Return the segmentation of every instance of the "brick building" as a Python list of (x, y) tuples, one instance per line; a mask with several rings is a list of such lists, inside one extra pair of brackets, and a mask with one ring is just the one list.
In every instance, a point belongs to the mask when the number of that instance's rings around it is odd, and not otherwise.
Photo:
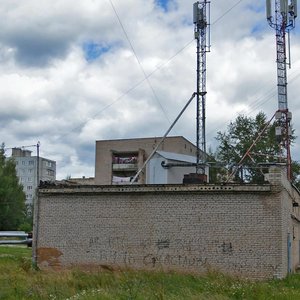
[(272, 168), (266, 178), (269, 182), (259, 185), (230, 185), (163, 185), (83, 186), (46, 186), (39, 191), (39, 210), (35, 210), (34, 253), (37, 257), (38, 266), (42, 268), (51, 267), (66, 267), (72, 265), (92, 265), (164, 271), (172, 271), (199, 273), (215, 270), (228, 274), (257, 279), (282, 278), (297, 269), (299, 261), (300, 214), (299, 210), (300, 198), (299, 191), (292, 186), (280, 169)]

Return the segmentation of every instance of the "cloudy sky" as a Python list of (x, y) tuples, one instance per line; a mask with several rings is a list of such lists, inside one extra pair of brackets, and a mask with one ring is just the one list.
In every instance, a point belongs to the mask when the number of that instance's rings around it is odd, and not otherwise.
[[(41, 156), (57, 161), (57, 178), (62, 179), (69, 175), (73, 177), (94, 176), (95, 140), (143, 137), (162, 136), (195, 90), (196, 76), (196, 46), (193, 37), (192, 8), (194, 1), (190, 0), (87, 0), (83, 1), (65, 0), (1, 0), (0, 12), (0, 141), (5, 143), (6, 147), (17, 147), (41, 143)], [(277, 109), (275, 34), (265, 20), (265, 0), (211, 0), (211, 51), (207, 56), (207, 146), (216, 147), (215, 137), (217, 132), (225, 129), (227, 124), (239, 114), (254, 116), (260, 111), (264, 111), (270, 118)], [(300, 102), (298, 98), (300, 90), (300, 24), (291, 36), (292, 69), (288, 73), (289, 108), (293, 113), (293, 123), (296, 135), (300, 136)], [(193, 102), (170, 134), (181, 135), (195, 143), (195, 106)], [(299, 138), (293, 149), (293, 158), (300, 160)]]

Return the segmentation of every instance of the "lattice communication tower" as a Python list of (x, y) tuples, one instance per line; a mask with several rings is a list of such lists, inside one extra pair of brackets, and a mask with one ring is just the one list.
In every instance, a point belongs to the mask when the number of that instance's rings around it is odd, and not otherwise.
[[(288, 109), (287, 84), (287, 65), (290, 65), (290, 55), (289, 56), (289, 60), (287, 63), (287, 51), (286, 34), (289, 36), (290, 31), (295, 27), (295, 19), (297, 16), (297, 0), (266, 0), (266, 9), (267, 19), (270, 26), (275, 29), (276, 33), (277, 69), (278, 102), (278, 110), (275, 115), (278, 125), (276, 128), (276, 136), (282, 146), (285, 153), (287, 168), (287, 176), (290, 181), (292, 176), (291, 167), (291, 155), (290, 151), (291, 129), (290, 125), (292, 116)], [(290, 43), (288, 43), (288, 55), (290, 52)]]
[(196, 110), (196, 132), (197, 154), (196, 173), (203, 172), (203, 170), (200, 166), (200, 162), (205, 162), (206, 152), (206, 93), (207, 95), (206, 86), (206, 53), (210, 51), (210, 2), (205, 0), (195, 2), (193, 6), (193, 15), (194, 31), (195, 37), (197, 44), (197, 71)]

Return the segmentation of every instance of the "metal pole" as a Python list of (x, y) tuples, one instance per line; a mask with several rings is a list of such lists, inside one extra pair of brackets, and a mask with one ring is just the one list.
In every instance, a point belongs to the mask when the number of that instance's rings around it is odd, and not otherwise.
[(197, 147), (196, 160), (196, 173), (199, 173), (200, 169), (203, 169), (200, 166), (200, 161), (205, 162), (206, 158), (206, 93), (206, 52), (209, 52), (210, 46), (210, 34), (209, 30), (210, 14), (210, 2), (206, 0), (194, 3), (193, 10), (195, 27), (194, 28), (194, 32), (197, 45), (197, 73), (196, 92), (197, 96), (196, 111), (196, 143)]
[(290, 147), (291, 141), (289, 134), (290, 122), (288, 116), (288, 110), (285, 114), (285, 119), (286, 123), (285, 126), (286, 130), (285, 135), (285, 139), (287, 155), (287, 178), (290, 182), (293, 178), (292, 169), (292, 163)]
[(193, 93), (191, 97), (186, 104), (177, 117), (166, 132), (163, 137), (154, 149), (142, 166), (138, 171), (134, 177), (131, 182), (132, 185), (136, 180), (145, 167), (153, 156), (157, 150), (163, 142), (169, 133), (175, 125), (186, 109), (189, 105), (193, 99), (195, 97), (196, 93)]
[(40, 143), (38, 142), (36, 146), (37, 148), (37, 188), (38, 190), (39, 182), (39, 151)]
[(199, 34), (200, 30), (199, 21), (196, 26), (197, 30), (197, 36), (196, 40), (197, 46), (197, 68), (196, 73), (197, 71), (196, 94), (196, 147), (197, 145), (196, 154), (196, 173), (198, 173), (198, 167), (200, 163), (200, 132), (201, 128), (200, 119), (200, 109), (202, 109), (200, 102), (200, 39)]
[(40, 143), (39, 141), (36, 145), (37, 149), (37, 157), (36, 170), (37, 180), (36, 184), (37, 184), (36, 188), (35, 199), (34, 208), (33, 206), (34, 213), (33, 232), (33, 240), (32, 247), (33, 245), (32, 258), (32, 263), (34, 268), (38, 267), (37, 266), (37, 251), (38, 235), (38, 231), (39, 211), (39, 206), (38, 191), (40, 178), (39, 175), (39, 162), (40, 158), (39, 151)]

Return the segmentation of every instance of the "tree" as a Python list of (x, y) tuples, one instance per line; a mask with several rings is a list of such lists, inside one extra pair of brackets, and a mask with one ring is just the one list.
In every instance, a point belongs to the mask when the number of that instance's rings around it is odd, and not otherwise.
[[(264, 177), (263, 175), (268, 169), (261, 167), (265, 163), (269, 163), (280, 162), (280, 158), (283, 154), (283, 150), (278, 140), (276, 140), (275, 132), (276, 122), (272, 123), (269, 123), (264, 113), (260, 112), (253, 118), (241, 115), (237, 117), (235, 121), (230, 123), (226, 132), (218, 132), (216, 138), (219, 143), (216, 154), (217, 160), (223, 163), (226, 167), (229, 173), (230, 173), (237, 169), (234, 180), (238, 182), (245, 182), (260, 183), (264, 181)], [(241, 159), (245, 154), (260, 133), (262, 137), (258, 139), (255, 145), (243, 161), (242, 166), (238, 171), (237, 166)], [(295, 163), (292, 168), (295, 172), (294, 175), (298, 174), (299, 169)], [(293, 135), (290, 140), (293, 142), (295, 138)]]
[(26, 216), (25, 197), (25, 193), (23, 192), (22, 185), (20, 185), (16, 172), (14, 159), (6, 159), (4, 149), (4, 144), (1, 145), (0, 152), (0, 230), (17, 230), (20, 225), (24, 223)]

